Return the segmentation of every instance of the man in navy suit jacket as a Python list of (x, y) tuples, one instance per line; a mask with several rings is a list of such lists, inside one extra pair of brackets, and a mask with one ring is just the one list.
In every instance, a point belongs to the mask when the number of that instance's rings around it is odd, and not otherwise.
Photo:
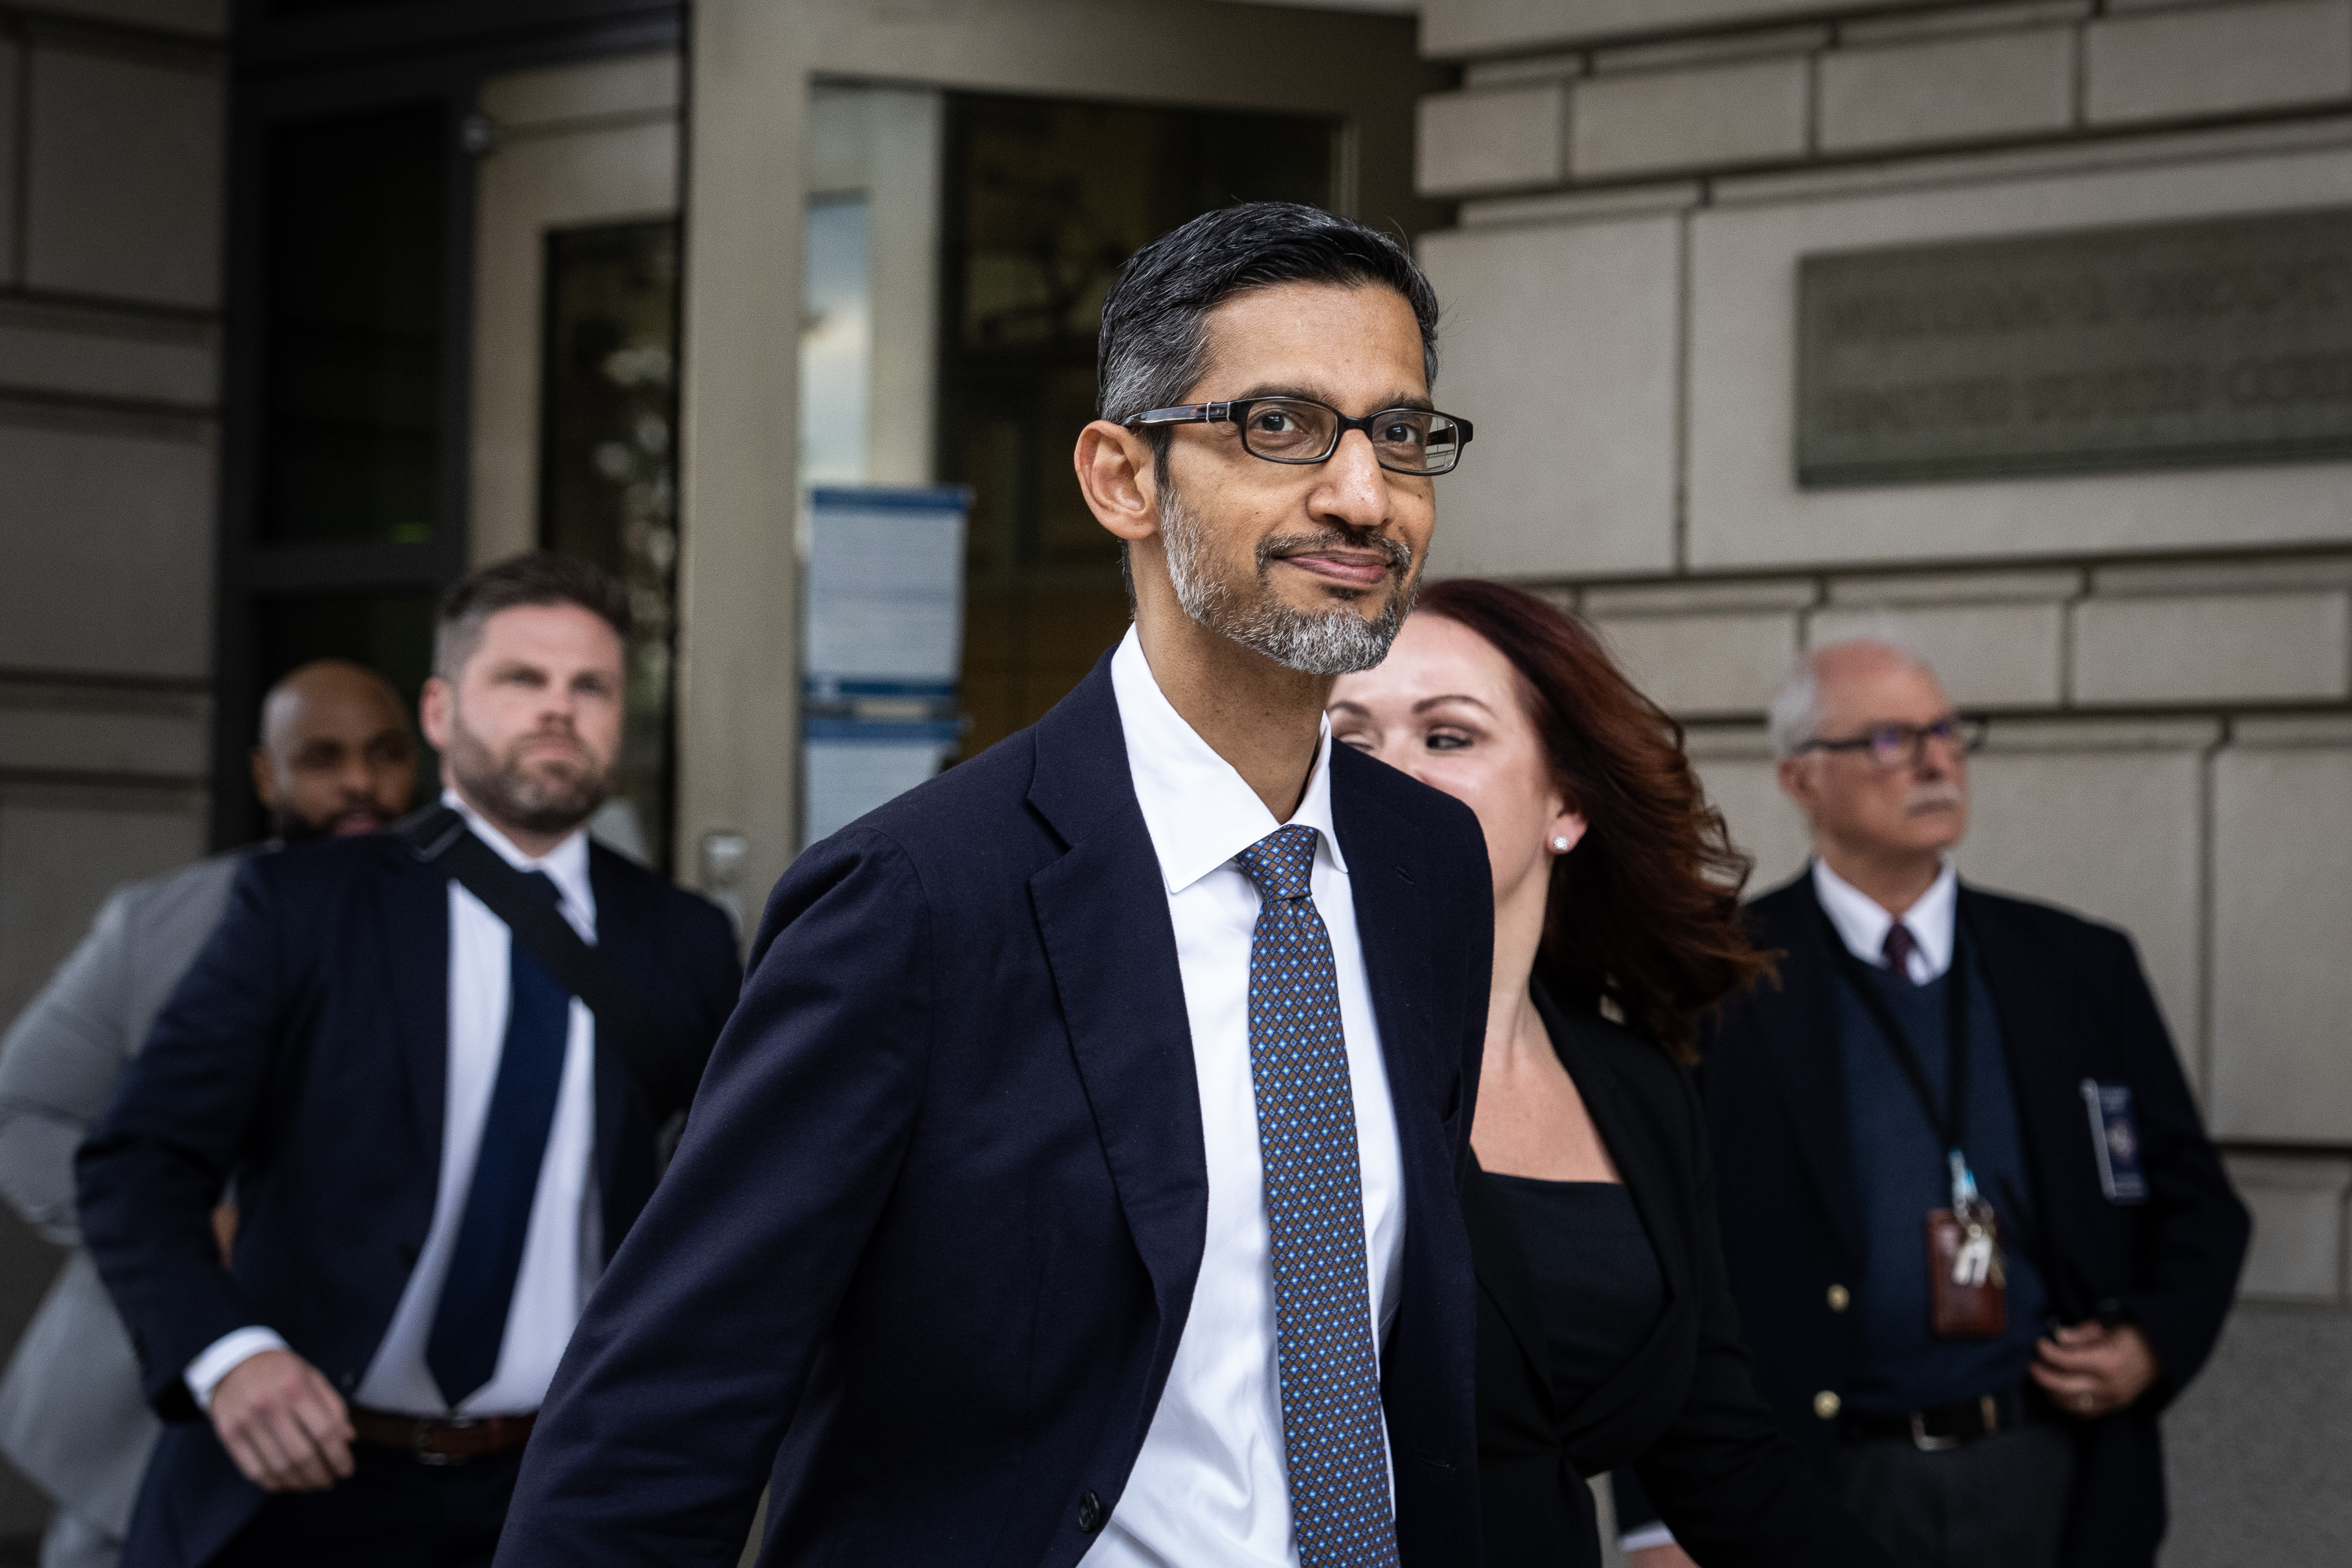
[(1407, 254), (1382, 236), (1312, 208), (1254, 204), (1202, 216), (1133, 258), (1103, 309), (1101, 409), (1075, 458), (1090, 508), (1127, 550), (1137, 626), (1043, 721), (809, 849), (772, 896), (747, 982), (667, 1178), (584, 1315), (528, 1455), (501, 1564), (732, 1564), (768, 1483), (768, 1563), (1447, 1565), (1476, 1560), (1472, 1275), (1457, 1205), (1487, 998), (1492, 894), (1476, 821), (1460, 804), (1330, 742), (1320, 711), (1336, 673), (1378, 662), (1409, 600), (1433, 523), (1435, 489), (1468, 432), (1429, 406), (1435, 300)]
[[(630, 1228), (656, 1183), (657, 1129), (669, 1114), (591, 1014), (481, 901), (398, 836), (377, 834), (250, 858), (237, 874), (225, 918), (169, 1003), (78, 1163), (83, 1231), (130, 1331), (149, 1400), (167, 1426), (145, 1476), (124, 1556), (126, 1568), (194, 1568), (197, 1563), (488, 1563), (534, 1413), (598, 1267)], [(739, 988), (733, 935), (723, 913), (584, 838), (620, 742), (626, 597), (619, 584), (584, 563), (530, 555), (476, 573), (446, 598), (423, 718), (453, 781), (446, 804), (492, 851), (531, 872), (662, 1036), (673, 1099), (683, 1104)], [(209, 1216), (232, 1184), (240, 1220), (226, 1267)]]

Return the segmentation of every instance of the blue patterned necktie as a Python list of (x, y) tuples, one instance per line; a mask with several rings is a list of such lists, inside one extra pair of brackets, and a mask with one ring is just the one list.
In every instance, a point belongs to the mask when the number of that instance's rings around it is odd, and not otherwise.
[(1276, 1344), (1289, 1493), (1300, 1568), (1392, 1568), (1398, 1562), (1389, 1488), (1379, 1371), (1371, 1328), (1356, 1124), (1331, 943), (1311, 898), (1310, 879), (1318, 833), (1295, 824), (1279, 829), (1234, 858), (1263, 900), (1253, 934), (1248, 1011), (1251, 1058), (1275, 1289)]
[[(510, 942), (509, 1004), (503, 1044), (468, 1194), (426, 1344), (425, 1364), (452, 1410), (491, 1378), (496, 1369), (560, 1088), (569, 1033), (571, 996), (521, 942)], [(556, 885), (542, 871), (527, 876), (551, 902), (561, 900)]]

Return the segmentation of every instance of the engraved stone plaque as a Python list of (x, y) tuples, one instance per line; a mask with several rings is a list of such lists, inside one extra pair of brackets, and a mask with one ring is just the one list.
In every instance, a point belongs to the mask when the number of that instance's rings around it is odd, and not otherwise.
[(2330, 209), (1819, 255), (1800, 261), (1797, 471), (1804, 488), (2352, 457), (2352, 209)]

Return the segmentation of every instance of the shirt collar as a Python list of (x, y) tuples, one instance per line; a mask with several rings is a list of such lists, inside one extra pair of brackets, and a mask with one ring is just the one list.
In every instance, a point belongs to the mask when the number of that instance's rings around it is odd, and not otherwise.
[(535, 858), (523, 853), (493, 824), (463, 800), (454, 790), (445, 789), (441, 802), (463, 816), (470, 829), (512, 867), (527, 871), (544, 871), (555, 884), (566, 907), (593, 921), (595, 907), (589, 874), (588, 837), (584, 826), (572, 832), (546, 855)]
[[(1234, 767), (1210, 747), (1167, 700), (1150, 668), (1134, 626), (1130, 626), (1112, 658), (1111, 672), (1134, 788), (1170, 895), (1182, 891), (1282, 826)], [(1332, 827), (1328, 769), (1331, 737), (1327, 719), (1321, 721), (1318, 753), (1300, 805), (1289, 822), (1318, 830), (1318, 853), (1343, 876), (1348, 871)]]
[[(1879, 903), (1842, 878), (1816, 856), (1811, 867), (1816, 896), (1850, 952), (1873, 966), (1883, 964), (1885, 939), (1895, 920)], [(1916, 943), (1911, 977), (1916, 981), (1931, 980), (1949, 968), (1953, 954), (1957, 910), (1957, 873), (1948, 858), (1934, 883), (1902, 917)]]

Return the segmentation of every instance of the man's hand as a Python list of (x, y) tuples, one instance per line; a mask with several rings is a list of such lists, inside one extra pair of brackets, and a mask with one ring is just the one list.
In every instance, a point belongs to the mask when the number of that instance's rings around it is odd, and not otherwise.
[(2063, 1412), (2085, 1419), (2094, 1419), (2131, 1405), (2161, 1374), (2158, 1361), (2144, 1334), (2134, 1325), (2125, 1323), (2110, 1330), (2094, 1321), (2060, 1328), (2039, 1342), (2031, 1373)]
[(261, 1351), (235, 1366), (214, 1388), (208, 1413), (221, 1441), (247, 1478), (266, 1491), (322, 1491), (353, 1473), (351, 1445), (355, 1436), (343, 1401), (319, 1371), (290, 1351)]
[(1696, 1564), (1677, 1543), (1670, 1543), (1636, 1550), (1629, 1554), (1627, 1560), (1632, 1568), (1696, 1568)]

